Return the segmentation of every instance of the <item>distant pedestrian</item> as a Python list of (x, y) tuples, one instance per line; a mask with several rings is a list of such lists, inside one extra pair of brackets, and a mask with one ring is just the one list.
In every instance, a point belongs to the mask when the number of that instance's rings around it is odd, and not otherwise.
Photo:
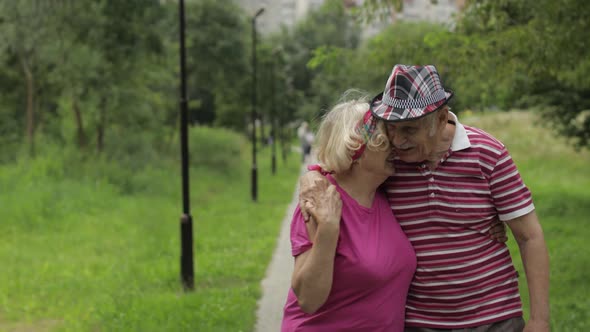
[(311, 153), (311, 149), (315, 138), (313, 132), (310, 130), (309, 125), (306, 121), (303, 121), (299, 127), (297, 131), (297, 135), (299, 139), (302, 153), (302, 163), (306, 162), (307, 158)]

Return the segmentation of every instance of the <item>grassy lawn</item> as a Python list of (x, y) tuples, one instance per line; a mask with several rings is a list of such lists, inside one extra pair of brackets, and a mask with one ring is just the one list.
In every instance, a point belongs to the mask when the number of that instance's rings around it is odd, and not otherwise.
[(279, 157), (277, 175), (271, 175), (269, 148), (259, 154), (259, 202), (253, 203), (250, 198), (250, 159), (236, 156), (237, 174), (223, 174), (215, 170), (193, 169), (191, 175), (191, 195), (195, 242), (195, 291), (187, 294), (182, 291), (179, 279), (179, 219), (181, 208), (179, 174), (178, 168), (145, 169), (136, 174), (125, 173), (135, 185), (133, 195), (97, 175), (70, 178), (59, 161), (46, 157), (0, 168), (0, 331), (250, 331), (254, 325), (256, 302), (260, 294), (260, 284), (271, 256), (284, 214), (292, 196), (299, 170), (299, 154), (291, 153), (286, 166)]
[[(286, 165), (279, 159), (278, 175), (271, 176), (269, 148), (259, 155), (259, 203), (250, 201), (250, 154), (230, 156), (236, 165), (229, 168), (194, 168), (191, 173), (191, 195), (195, 242), (195, 292), (183, 293), (179, 279), (179, 217), (181, 208), (178, 166), (143, 168), (138, 172), (125, 171), (113, 165), (84, 165), (79, 169), (65, 165), (58, 157), (44, 157), (0, 167), (0, 331), (251, 331), (255, 321), (256, 302), (260, 294), (260, 282), (270, 259), (285, 211), (292, 196), (299, 168), (299, 155), (292, 152)], [(462, 122), (484, 128), (507, 145), (533, 195), (549, 248), (551, 259), (551, 298), (553, 331), (589, 331), (590, 324), (587, 310), (590, 306), (590, 247), (584, 245), (590, 234), (590, 229), (586, 226), (590, 213), (590, 178), (587, 168), (590, 164), (590, 152), (577, 152), (555, 137), (550, 130), (530, 125), (537, 120), (529, 113), (510, 112), (462, 117)], [(521, 287), (527, 308), (526, 283), (515, 240), (508, 242), (521, 275)], [(210, 159), (215, 150), (200, 154)], [(227, 164), (227, 159), (219, 158), (219, 165)]]
[[(587, 224), (590, 220), (590, 175), (588, 168), (590, 164), (590, 151), (576, 151), (554, 136), (552, 131), (541, 126), (532, 126), (531, 123), (539, 123), (539, 119), (527, 112), (511, 112), (480, 115), (461, 118), (463, 123), (480, 127), (502, 140), (511, 153), (527, 186), (531, 189), (537, 212), (543, 227), (550, 255), (551, 277), (550, 299), (551, 303), (552, 331), (560, 331), (569, 332), (590, 330), (590, 288), (588, 287), (590, 278), (590, 247), (585, 243), (590, 237), (590, 229)], [(528, 297), (525, 277), (515, 241), (511, 239), (509, 243), (514, 260), (520, 275), (520, 287), (528, 317)]]

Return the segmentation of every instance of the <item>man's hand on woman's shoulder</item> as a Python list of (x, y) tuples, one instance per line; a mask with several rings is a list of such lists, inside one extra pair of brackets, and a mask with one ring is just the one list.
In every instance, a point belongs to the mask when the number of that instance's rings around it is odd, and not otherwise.
[(318, 201), (322, 192), (326, 190), (330, 184), (326, 177), (316, 171), (311, 171), (302, 175), (299, 180), (299, 205), (302, 214), (306, 222), (310, 220), (310, 215), (309, 206), (318, 206)]

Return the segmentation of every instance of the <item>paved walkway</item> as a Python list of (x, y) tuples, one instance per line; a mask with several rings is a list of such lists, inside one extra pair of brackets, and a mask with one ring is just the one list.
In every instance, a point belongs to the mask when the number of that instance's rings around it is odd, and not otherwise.
[[(293, 212), (298, 202), (298, 183), (297, 183), (292, 200), (287, 209), (282, 225), (276, 248), (271, 261), (267, 269), (265, 278), (262, 282), (262, 297), (258, 300), (257, 319), (255, 327), (255, 332), (279, 332), (281, 325), (283, 309), (290, 286), (291, 276), (293, 269), (293, 257), (291, 256), (290, 239), (290, 225)], [(306, 169), (303, 165), (300, 171), (304, 172)]]

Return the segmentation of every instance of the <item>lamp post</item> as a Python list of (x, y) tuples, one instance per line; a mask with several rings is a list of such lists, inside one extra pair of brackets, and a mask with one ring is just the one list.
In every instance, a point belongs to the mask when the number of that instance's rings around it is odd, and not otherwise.
[(257, 100), (256, 59), (256, 19), (264, 12), (264, 8), (260, 8), (255, 14), (252, 19), (252, 107), (251, 111), (252, 123), (252, 160), (251, 183), (251, 193), (253, 201), (257, 201), (257, 175), (256, 152), (256, 110)]
[(271, 126), (271, 145), (271, 170), (273, 175), (277, 174), (276, 173), (276, 145), (277, 137), (278, 133), (276, 124), (277, 120), (276, 114), (277, 114), (276, 106), (275, 85), (277, 84), (276, 80), (275, 71), (275, 59), (281, 49), (275, 48), (272, 53), (270, 65), (271, 81), (270, 79), (271, 84), (270, 88), (271, 94), (271, 110), (270, 114)]
[(181, 156), (182, 186), (183, 202), (183, 213), (180, 219), (181, 237), (181, 281), (186, 292), (194, 289), (194, 274), (193, 251), (193, 236), (192, 217), (190, 213), (189, 178), (188, 159), (189, 159), (188, 148), (188, 103), (186, 89), (185, 33), (184, 0), (179, 0), (180, 40), (180, 76), (181, 80), (180, 93), (180, 122)]
[(273, 175), (276, 174), (276, 126), (275, 122), (276, 122), (275, 116), (276, 112), (275, 95), (275, 84), (274, 79), (275, 81), (274, 66), (274, 59), (272, 59), (270, 64), (271, 78), (271, 115), (270, 113), (271, 121), (271, 138), (272, 136), (271, 145), (272, 143), (271, 150), (271, 171)]

